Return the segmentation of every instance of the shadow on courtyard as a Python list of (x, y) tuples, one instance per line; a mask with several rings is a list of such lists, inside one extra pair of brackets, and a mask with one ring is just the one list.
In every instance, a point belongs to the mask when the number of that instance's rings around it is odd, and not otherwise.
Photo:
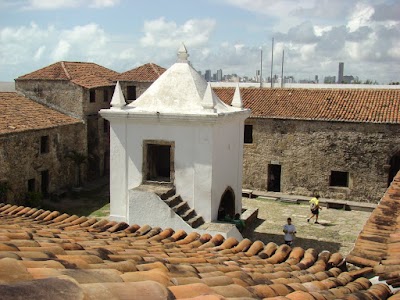
[(94, 182), (89, 183), (81, 189), (72, 190), (68, 191), (65, 195), (56, 200), (46, 199), (41, 208), (48, 210), (56, 210), (62, 213), (66, 213), (71, 215), (84, 216), (92, 215), (96, 217), (108, 217), (109, 213), (109, 185), (107, 181), (103, 180), (99, 180)]
[[(282, 231), (282, 234), (277, 234), (265, 233), (256, 231), (258, 226), (260, 226), (265, 220), (257, 218), (255, 221), (242, 232), (243, 237), (249, 239), (253, 241), (258, 240), (262, 241), (264, 244), (268, 244), (269, 242), (273, 242), (279, 245), (284, 244), (284, 236)], [(326, 250), (332, 253), (339, 252), (341, 247), (341, 243), (334, 242), (322, 241), (314, 239), (309, 239), (302, 237), (296, 237), (294, 243), (292, 247), (300, 246), (304, 249), (313, 248), (319, 252)], [(321, 222), (320, 226), (331, 226), (331, 224), (322, 224)]]

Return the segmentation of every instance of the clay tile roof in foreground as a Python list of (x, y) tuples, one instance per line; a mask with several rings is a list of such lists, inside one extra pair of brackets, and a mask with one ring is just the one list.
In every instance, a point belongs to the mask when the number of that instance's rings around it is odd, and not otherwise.
[[(357, 122), (388, 123), (400, 124), (400, 89), (294, 89), (278, 88), (274, 89), (266, 88), (242, 88), (240, 89), (244, 107), (252, 109), (252, 117), (259, 118), (303, 119), (308, 120), (344, 121)], [(234, 93), (234, 88), (213, 88), (220, 99), (229, 105), (232, 100)]]
[(240, 242), (232, 238), (224, 240), (219, 234), (213, 237), (207, 234), (202, 235), (169, 229), (153, 228), (147, 225), (131, 225), (60, 213), (7, 204), (0, 204), (0, 299), (176, 299), (349, 299), (387, 299), (393, 295), (388, 286), (382, 283), (372, 284), (365, 276), (374, 270), (370, 267), (348, 269), (341, 254), (324, 251), (320, 253), (313, 249), (292, 248), (286, 245), (277, 245), (272, 242), (265, 244), (260, 241), (253, 242), (247, 239)]
[(104, 86), (114, 86), (119, 73), (94, 63), (84, 62), (73, 62), (61, 61), (17, 78), (16, 80), (67, 80), (86, 88), (92, 88)]
[(4, 134), (31, 130), (35, 130), (56, 127), (56, 126), (80, 123), (82, 122), (77, 119), (73, 118), (51, 109), (24, 97), (15, 92), (0, 92), (0, 110), (1, 114), (0, 123), (0, 134)]
[(124, 81), (148, 82), (153, 82), (159, 78), (166, 70), (166, 69), (156, 64), (152, 63), (148, 63), (133, 69), (120, 74), (117, 80)]
[(357, 265), (374, 267), (375, 271), (381, 278), (386, 280), (395, 286), (400, 287), (400, 171), (395, 177), (390, 186), (380, 201), (378, 205), (371, 214), (359, 236), (356, 241), (355, 246), (348, 257), (349, 261)]

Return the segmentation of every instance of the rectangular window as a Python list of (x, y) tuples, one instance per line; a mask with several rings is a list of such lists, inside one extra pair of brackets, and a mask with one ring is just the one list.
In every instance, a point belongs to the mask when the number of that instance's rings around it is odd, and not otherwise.
[(330, 182), (330, 186), (341, 187), (348, 187), (349, 185), (349, 174), (348, 172), (336, 171), (331, 171)]
[(253, 125), (245, 125), (244, 130), (244, 143), (247, 144), (252, 144), (253, 142)]
[(91, 91), (90, 89), (90, 102), (92, 103), (96, 101), (96, 92), (93, 88)]
[(48, 153), (49, 151), (49, 136), (43, 136), (41, 137), (40, 146), (40, 152), (41, 154)]
[(170, 182), (174, 182), (174, 142), (164, 141), (143, 141), (143, 151), (143, 165), (144, 181)]
[(104, 119), (103, 120), (103, 131), (104, 133), (108, 133), (109, 131), (109, 121)]
[(106, 87), (103, 91), (103, 100), (104, 102), (108, 102), (109, 100), (109, 95), (108, 90)]
[(33, 178), (31, 179), (29, 179), (28, 182), (28, 192), (34, 192), (35, 190), (35, 179)]
[(136, 100), (136, 86), (127, 86), (127, 100)]

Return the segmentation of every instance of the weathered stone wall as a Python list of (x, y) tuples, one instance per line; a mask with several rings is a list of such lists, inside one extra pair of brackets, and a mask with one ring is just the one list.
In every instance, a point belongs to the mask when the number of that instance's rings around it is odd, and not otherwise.
[(83, 94), (82, 100), (83, 110), (85, 115), (97, 115), (99, 110), (105, 108), (109, 108), (110, 106), (111, 99), (115, 88), (114, 86), (110, 86), (108, 87), (101, 87), (93, 89), (94, 91), (95, 89), (95, 102), (90, 102), (90, 89), (84, 89)]
[[(388, 165), (390, 158), (400, 150), (400, 125), (339, 122), (306, 121), (300, 120), (265, 119), (252, 118), (247, 120), (245, 124), (253, 124), (253, 144), (244, 144), (243, 188), (267, 190), (268, 174), (268, 164), (281, 164), (281, 192), (310, 196), (316, 190), (324, 197), (370, 202), (377, 202), (386, 190), (388, 181)], [(349, 187), (333, 187), (329, 186), (330, 171), (338, 171), (349, 172)]]
[(136, 98), (137, 98), (143, 94), (151, 85), (154, 82), (120, 82), (121, 88), (123, 92), (125, 99), (128, 103), (132, 102), (131, 99), (127, 99), (127, 86), (136, 86)]
[(46, 104), (48, 106), (71, 116), (82, 119), (84, 118), (83, 102), (84, 92), (85, 89), (68, 81), (60, 80), (16, 80), (16, 89), (27, 97), (37, 102)]
[[(87, 118), (87, 126), (88, 130), (87, 134), (88, 150), (90, 160), (89, 161), (89, 179), (97, 178), (100, 176), (107, 175), (108, 170), (110, 145), (109, 132), (109, 122), (97, 115), (95, 116), (91, 116)], [(107, 123), (105, 128), (104, 122)]]
[(90, 89), (84, 88), (67, 81), (29, 80), (17, 80), (16, 83), (17, 90), (23, 93), (26, 97), (72, 116), (76, 117), (82, 120), (86, 123), (86, 127), (84, 135), (87, 145), (87, 155), (90, 159), (88, 166), (89, 178), (94, 179), (104, 175), (105, 172), (104, 167), (105, 163), (104, 161), (105, 153), (109, 153), (109, 143), (107, 139), (107, 133), (103, 132), (103, 127), (104, 120), (98, 114), (99, 109), (110, 108), (110, 103), (114, 90), (115, 86), (102, 87), (94, 88), (95, 94), (95, 101), (90, 103)]
[[(28, 190), (28, 179), (35, 179), (35, 191), (41, 192), (41, 171), (49, 170), (49, 181), (48, 192), (51, 194), (63, 189), (67, 189), (77, 184), (77, 169), (74, 161), (66, 157), (70, 151), (75, 151), (84, 155), (87, 150), (85, 125), (81, 124), (67, 125), (49, 129), (22, 132), (13, 134), (0, 135), (0, 182), (7, 182), (10, 187), (7, 200), (12, 203), (21, 203), (21, 202)], [(48, 153), (40, 153), (41, 136), (49, 135), (49, 149)], [(85, 165), (82, 165), (81, 175), (84, 182), (86, 179)]]

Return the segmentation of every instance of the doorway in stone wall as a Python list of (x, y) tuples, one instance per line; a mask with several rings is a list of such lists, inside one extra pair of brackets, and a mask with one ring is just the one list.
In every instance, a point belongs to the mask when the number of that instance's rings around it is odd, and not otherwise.
[(143, 169), (143, 173), (144, 181), (161, 182), (172, 183), (174, 180), (174, 142), (158, 141), (144, 141)]
[(389, 164), (390, 165), (388, 177), (388, 186), (390, 185), (393, 180), (393, 179), (397, 173), (400, 169), (400, 152), (398, 152), (390, 159)]
[(223, 194), (222, 195), (218, 211), (218, 220), (222, 221), (224, 220), (227, 215), (228, 217), (233, 218), (235, 214), (235, 197), (233, 189), (231, 187), (227, 187)]
[(268, 191), (279, 192), (281, 191), (280, 187), (281, 185), (281, 165), (275, 164), (270, 164), (269, 163), (268, 168), (267, 188)]

